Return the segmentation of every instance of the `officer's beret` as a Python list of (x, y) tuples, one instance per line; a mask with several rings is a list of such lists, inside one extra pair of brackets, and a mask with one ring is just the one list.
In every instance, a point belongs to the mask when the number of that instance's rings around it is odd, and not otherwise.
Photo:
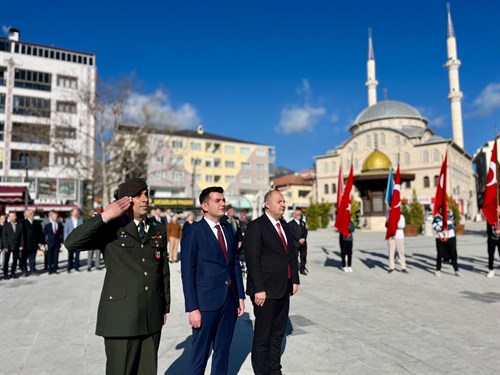
[(141, 178), (134, 178), (127, 180), (118, 186), (118, 189), (114, 193), (114, 199), (120, 199), (126, 196), (133, 197), (139, 195), (143, 191), (149, 189), (145, 179)]

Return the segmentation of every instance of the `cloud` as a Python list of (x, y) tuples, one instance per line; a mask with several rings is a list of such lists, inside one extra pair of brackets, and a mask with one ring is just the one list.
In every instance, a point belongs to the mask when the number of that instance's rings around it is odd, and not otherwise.
[(488, 116), (492, 113), (500, 108), (500, 82), (488, 84), (481, 92), (477, 98), (473, 101), (474, 111), (471, 113), (467, 116), (474, 117), (479, 117)]
[(314, 106), (310, 104), (312, 100), (312, 92), (310, 82), (306, 79), (302, 79), (302, 86), (297, 91), (298, 95), (303, 97), (304, 104), (301, 106), (296, 105), (283, 108), (281, 112), (281, 116), (278, 130), (286, 134), (293, 134), (305, 131), (312, 131), (317, 123), (325, 117), (326, 109), (321, 106)]
[(340, 117), (339, 116), (337, 113), (332, 113), (330, 116), (330, 122), (335, 123), (337, 123), (338, 122)]
[(162, 130), (169, 129), (173, 129), (177, 130), (184, 129), (194, 129), (199, 123), (200, 119), (195, 107), (188, 103), (183, 104), (175, 109), (167, 93), (162, 90), (158, 90), (152, 94), (146, 95), (133, 92), (129, 96), (124, 113), (124, 122), (134, 125), (150, 125)]
[(432, 118), (429, 119), (429, 125), (432, 125), (436, 127), (441, 127), (446, 125), (445, 120), (446, 120), (446, 116), (442, 115), (443, 116), (440, 116)]

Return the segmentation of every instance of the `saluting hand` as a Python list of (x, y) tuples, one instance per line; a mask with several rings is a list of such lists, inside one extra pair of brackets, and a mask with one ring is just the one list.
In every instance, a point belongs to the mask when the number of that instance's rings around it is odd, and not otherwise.
[(108, 222), (123, 215), (128, 209), (132, 203), (132, 198), (127, 196), (113, 202), (108, 205), (101, 215), (103, 221)]

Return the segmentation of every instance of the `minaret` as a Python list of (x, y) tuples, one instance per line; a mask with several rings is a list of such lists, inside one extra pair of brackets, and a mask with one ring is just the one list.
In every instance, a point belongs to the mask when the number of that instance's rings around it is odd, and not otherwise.
[(450, 91), (449, 92), (448, 98), (450, 102), (451, 110), (451, 118), (453, 138), (453, 142), (464, 149), (462, 116), (461, 101), (464, 94), (460, 91), (459, 80), (459, 68), (461, 63), (457, 56), (457, 48), (455, 34), (452, 22), (449, 3), (447, 4), (448, 12), (447, 45), (447, 53), (448, 59), (445, 64), (446, 69), (448, 70)]
[(367, 72), (367, 77), (366, 86), (368, 90), (368, 106), (371, 106), (377, 103), (377, 88), (378, 82), (376, 79), (375, 64), (375, 60), (372, 40), (372, 36), (371, 29), (369, 29), (369, 42), (368, 49)]

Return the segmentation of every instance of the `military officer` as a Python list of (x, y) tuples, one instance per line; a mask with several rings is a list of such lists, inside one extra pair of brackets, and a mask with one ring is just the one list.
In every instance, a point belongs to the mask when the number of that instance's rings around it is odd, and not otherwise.
[(166, 243), (161, 224), (147, 218), (149, 207), (148, 186), (143, 178), (134, 178), (126, 181), (120, 185), (115, 193), (116, 200), (107, 207), (104, 211), (75, 228), (66, 239), (65, 246), (72, 251), (98, 249), (102, 251), (106, 268), (106, 272), (98, 309), (96, 335), (104, 337), (106, 357), (106, 374), (152, 374), (157, 375), (157, 357), (162, 326), (166, 321), (166, 315), (170, 307), (170, 275), (168, 262), (165, 261), (166, 251)]

